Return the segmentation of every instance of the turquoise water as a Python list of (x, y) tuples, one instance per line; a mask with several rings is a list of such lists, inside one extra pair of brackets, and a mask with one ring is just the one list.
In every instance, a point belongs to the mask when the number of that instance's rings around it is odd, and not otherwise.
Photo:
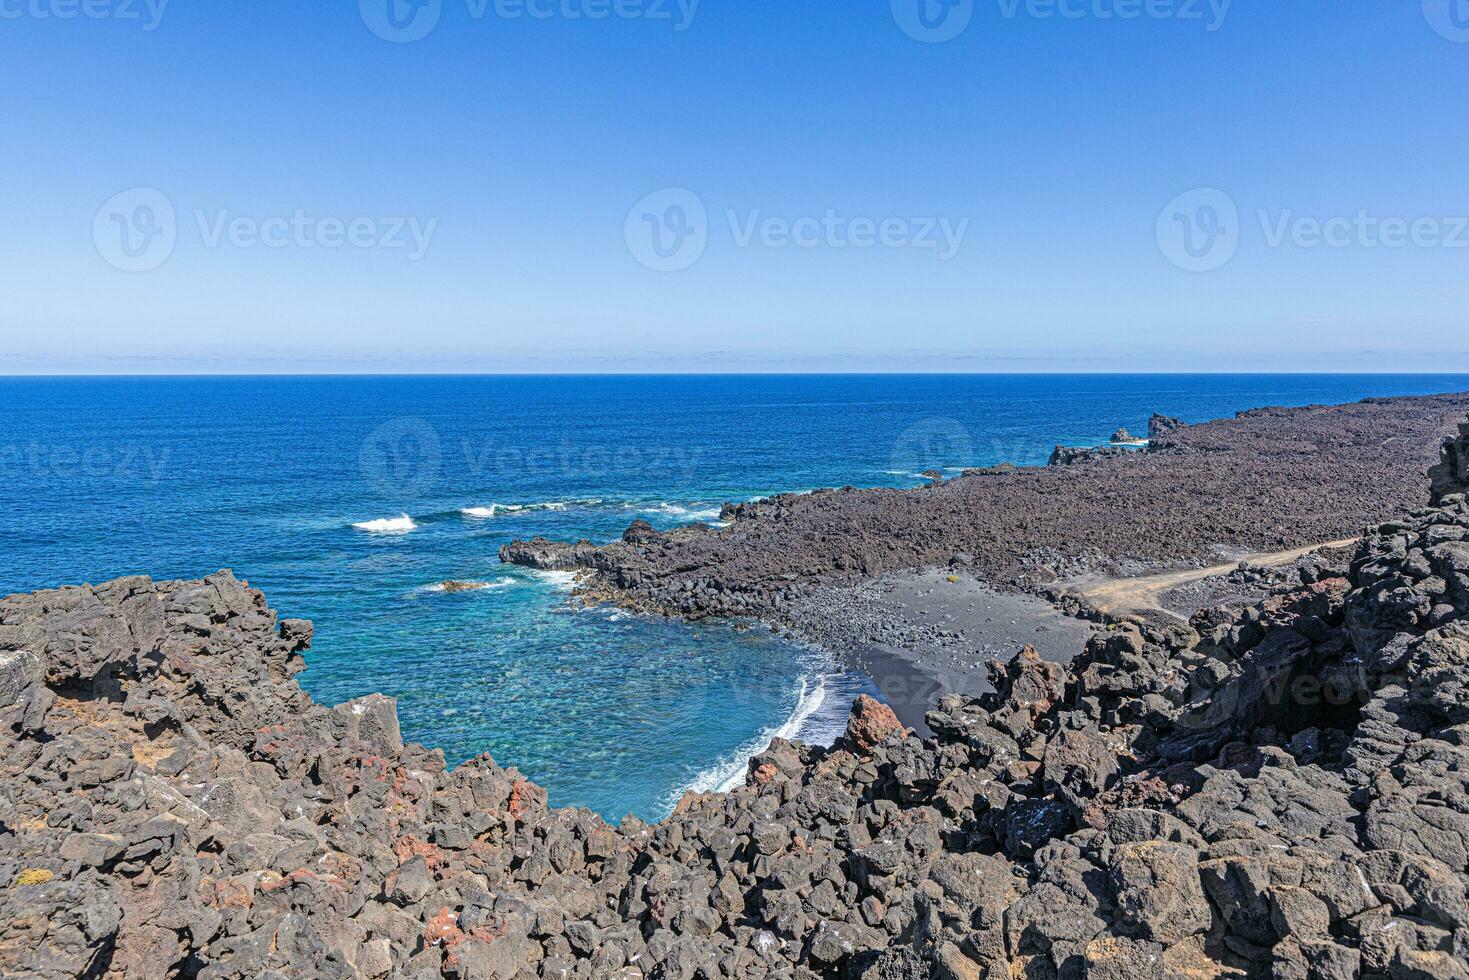
[[(378, 690), (397, 697), (405, 736), (443, 749), (452, 763), (485, 751), (549, 787), (553, 803), (587, 805), (607, 816), (661, 817), (686, 787), (717, 788), (775, 733), (827, 739), (839, 731), (852, 696), (871, 686), (817, 652), (794, 647), (760, 630), (680, 624), (572, 606), (563, 581), (500, 565), (497, 547), (518, 536), (612, 540), (636, 517), (663, 528), (716, 517), (722, 501), (828, 486), (917, 486), (923, 469), (1044, 462), (1055, 443), (1098, 444), (1120, 425), (1142, 433), (1153, 410), (1198, 421), (1261, 405), (1348, 401), (1367, 396), (1469, 390), (1469, 376), (721, 376), (717, 377), (559, 377), (0, 379), (0, 594), (137, 573), (193, 578), (226, 566), (264, 591), (281, 614), (315, 619), (318, 636), (301, 683), (319, 700), (332, 703)], [(431, 587), (449, 579), (481, 583), (473, 592), (435, 592)]]

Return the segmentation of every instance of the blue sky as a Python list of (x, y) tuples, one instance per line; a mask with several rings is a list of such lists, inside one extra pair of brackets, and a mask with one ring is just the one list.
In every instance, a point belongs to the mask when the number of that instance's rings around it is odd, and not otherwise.
[[(0, 174), (0, 371), (996, 370), (1469, 370), (1469, 107), (1469, 0), (1343, 3), (1320, 0), (957, 0), (947, 16), (937, 1), (441, 0), (346, 3), (0, 0), (0, 80), (6, 92)], [(387, 3), (418, 40), (388, 40)]]

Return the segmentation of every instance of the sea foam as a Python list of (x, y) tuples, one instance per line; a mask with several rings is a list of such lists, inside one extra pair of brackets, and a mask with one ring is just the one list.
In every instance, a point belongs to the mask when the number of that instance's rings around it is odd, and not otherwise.
[(384, 534), (405, 534), (414, 530), (419, 527), (410, 516), (404, 514), (395, 518), (386, 518), (369, 521), (354, 523), (353, 528), (371, 533)]
[(691, 522), (702, 522), (717, 521), (722, 513), (722, 507), (711, 507), (696, 505), (688, 506), (667, 502), (661, 502), (644, 508), (640, 512), (652, 514), (659, 514), (686, 519)]
[(791, 740), (802, 736), (808, 723), (827, 701), (829, 695), (828, 678), (825, 674), (814, 677), (800, 677), (800, 689), (795, 708), (782, 724), (763, 729), (733, 752), (709, 767), (700, 771), (689, 783), (664, 797), (665, 806), (670, 812), (686, 792), (703, 793), (730, 792), (744, 784), (750, 761), (767, 749), (775, 738)]
[(441, 593), (489, 590), (510, 587), (519, 584), (519, 580), (509, 577), (503, 577), (490, 581), (480, 581), (452, 580), (433, 584), (425, 587), (426, 592)]
[(543, 511), (562, 511), (574, 506), (594, 506), (603, 502), (601, 498), (585, 498), (561, 501), (538, 502), (525, 504), (506, 504), (494, 503), (488, 506), (481, 506), (462, 508), (459, 513), (467, 517), (479, 519), (493, 518), (498, 516)]
[(549, 570), (531, 569), (530, 571), (537, 577), (551, 584), (559, 589), (569, 591), (576, 585), (578, 578), (578, 573), (574, 571), (560, 570)]

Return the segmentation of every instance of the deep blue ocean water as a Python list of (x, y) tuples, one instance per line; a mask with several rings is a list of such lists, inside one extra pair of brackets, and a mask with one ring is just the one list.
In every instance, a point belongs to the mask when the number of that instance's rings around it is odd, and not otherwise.
[[(1266, 404), (1292, 405), (1469, 389), (1468, 376), (1024, 376), (425, 377), (0, 379), (0, 594), (140, 573), (162, 578), (197, 577), (227, 566), (265, 592), (281, 615), (315, 619), (317, 639), (301, 682), (320, 701), (332, 703), (378, 690), (397, 698), (405, 736), (444, 750), (452, 764), (486, 750), (549, 788), (553, 804), (584, 804), (608, 816), (662, 817), (686, 787), (714, 788), (743, 771), (743, 762), (775, 733), (821, 739), (839, 732), (851, 698), (869, 682), (762, 631), (673, 623), (572, 606), (563, 581), (499, 565), (496, 549), (514, 537), (613, 539), (636, 517), (663, 528), (716, 517), (721, 502), (827, 486), (917, 486), (923, 469), (1045, 461), (1054, 444), (1099, 444), (1121, 424), (1140, 434), (1153, 410), (1198, 422)], [(482, 583), (474, 592), (435, 592), (431, 586), (449, 579)]]

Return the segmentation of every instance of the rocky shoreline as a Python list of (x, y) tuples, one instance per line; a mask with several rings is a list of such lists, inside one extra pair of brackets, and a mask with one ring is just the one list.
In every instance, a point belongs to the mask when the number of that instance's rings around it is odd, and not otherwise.
[(1370, 400), (1346, 405), (1256, 409), (1229, 419), (1189, 426), (1155, 415), (1145, 451), (1107, 446), (1098, 451), (1066, 451), (1066, 458), (1049, 467), (994, 467), (908, 491), (847, 488), (725, 506), (725, 529), (696, 525), (663, 534), (639, 521), (617, 542), (599, 547), (588, 542), (516, 541), (500, 549), (502, 561), (537, 568), (588, 572), (587, 595), (642, 611), (686, 617), (750, 615), (781, 625), (810, 586), (855, 585), (892, 571), (955, 567), (997, 589), (1038, 592), (1085, 574), (1118, 575), (1218, 562), (1223, 554), (1275, 551), (1342, 539), (1422, 504), (1422, 473), (1435, 462), (1441, 437), (1469, 412), (1469, 393)]
[(746, 784), (732, 793), (687, 797), (664, 823), (608, 825), (586, 811), (548, 809), (544, 790), (484, 756), (449, 772), (440, 753), (401, 741), (392, 700), (376, 695), (327, 709), (295, 685), (311, 624), (277, 617), (262, 595), (226, 572), (188, 583), (137, 578), (0, 599), (0, 974), (39, 977), (370, 977), (867, 980), (1075, 977), (1469, 978), (1469, 505), (1456, 467), (1469, 426), (1433, 476), (1436, 501), (1370, 532), (1344, 567), (1325, 567), (1259, 601), (1203, 610), (1187, 621), (1144, 615), (1108, 622), (1068, 666), (1025, 652), (992, 668), (994, 692), (977, 699), (950, 695), (927, 717), (932, 739), (914, 737), (883, 704), (860, 698), (840, 744), (822, 748), (778, 741), (751, 763)]
[[(1262, 408), (1194, 427), (1160, 413), (1151, 417), (1145, 448), (1125, 448), (1131, 433), (1119, 429), (1109, 446), (1055, 449), (1048, 467), (994, 466), (909, 491), (844, 489), (725, 505), (722, 530), (700, 524), (663, 533), (638, 520), (615, 543), (515, 541), (499, 549), (501, 561), (542, 569), (580, 572), (580, 598), (649, 614), (686, 618), (747, 617), (821, 648), (869, 676), (907, 724), (925, 733), (923, 718), (941, 692), (980, 695), (992, 689), (983, 661), (1029, 642), (1040, 646), (1049, 660), (1067, 661), (1086, 641), (1073, 618), (1100, 618), (1077, 586), (1088, 581), (1232, 561), (1249, 552), (1322, 545), (1406, 512), (1423, 502), (1422, 478), (1446, 432), (1469, 410), (1469, 392), (1300, 408)], [(1173, 591), (1163, 604), (1186, 615), (1218, 602), (1261, 598), (1320, 558), (1308, 557), (1286, 570), (1246, 569)], [(901, 584), (926, 576), (947, 578), (959, 588), (929, 588), (930, 599), (905, 594)], [(1465, 461), (1453, 456), (1441, 465), (1463, 476)], [(1036, 637), (1036, 630), (1056, 630), (1058, 637)]]

